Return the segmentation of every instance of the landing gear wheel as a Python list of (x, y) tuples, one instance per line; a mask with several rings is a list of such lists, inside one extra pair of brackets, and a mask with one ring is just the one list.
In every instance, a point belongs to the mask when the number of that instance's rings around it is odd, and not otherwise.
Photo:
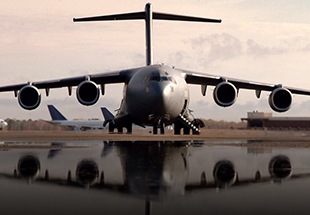
[(181, 126), (177, 123), (175, 123), (174, 126), (174, 134), (176, 135), (180, 135), (181, 133)]
[(184, 135), (189, 135), (190, 133), (190, 128), (186, 127), (184, 127), (183, 130)]
[(157, 134), (158, 132), (157, 125), (153, 125), (153, 134)]
[(114, 125), (111, 123), (109, 123), (109, 132), (112, 133), (114, 132)]
[(118, 133), (123, 133), (123, 127), (118, 127), (117, 130), (118, 128)]
[(132, 124), (130, 125), (128, 125), (127, 129), (127, 133), (131, 134), (132, 132)]
[(161, 123), (160, 126), (160, 132), (161, 134), (165, 134), (165, 130), (164, 127), (165, 127), (164, 123)]

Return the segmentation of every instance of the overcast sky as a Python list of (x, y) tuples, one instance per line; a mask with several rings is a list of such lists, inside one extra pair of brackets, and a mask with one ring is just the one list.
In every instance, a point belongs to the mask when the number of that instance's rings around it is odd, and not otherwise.
[[(310, 1), (303, 0), (191, 0), (153, 0), (153, 11), (223, 19), (221, 24), (155, 21), (153, 26), (154, 62), (189, 70), (260, 82), (310, 89), (310, 59), (310, 18), (309, 13)], [(147, 1), (137, 0), (126, 1), (112, 0), (89, 0), (85, 1), (65, 0), (52, 1), (30, 0), (11, 0), (2, 2), (0, 10), (0, 86), (7, 85), (84, 75), (142, 66), (145, 64), (145, 54), (144, 21), (126, 21), (83, 23), (73, 23), (72, 18), (143, 10)], [(42, 90), (42, 101), (40, 107), (32, 111), (23, 110), (18, 104), (13, 92), (0, 93), (0, 118), (35, 119), (50, 119), (46, 104), (54, 104), (68, 119), (81, 118), (102, 118), (99, 106), (105, 106), (113, 111), (119, 107), (122, 96), (122, 83), (106, 86), (106, 95), (102, 96), (96, 105), (89, 107), (81, 106), (75, 98), (75, 93), (69, 98), (66, 88), (51, 90), (49, 98)], [(260, 99), (256, 99), (254, 91), (240, 90), (238, 100), (232, 107), (224, 108), (217, 106), (213, 100), (213, 87), (209, 87), (205, 98), (200, 94), (200, 86), (190, 85), (191, 107), (195, 116), (207, 119), (240, 121), (240, 117), (246, 117), (246, 113), (253, 111), (273, 112), (274, 116), (310, 116), (310, 97), (295, 95), (292, 107), (289, 111), (279, 114), (272, 111), (268, 104), (269, 92), (263, 92)]]

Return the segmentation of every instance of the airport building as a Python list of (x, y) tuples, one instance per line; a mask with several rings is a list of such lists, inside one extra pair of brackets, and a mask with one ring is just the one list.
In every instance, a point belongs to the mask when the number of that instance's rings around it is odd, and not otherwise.
[(248, 112), (247, 114), (247, 118), (241, 118), (242, 121), (247, 121), (247, 128), (249, 129), (256, 128), (276, 130), (310, 130), (310, 117), (273, 117), (271, 113), (257, 112)]

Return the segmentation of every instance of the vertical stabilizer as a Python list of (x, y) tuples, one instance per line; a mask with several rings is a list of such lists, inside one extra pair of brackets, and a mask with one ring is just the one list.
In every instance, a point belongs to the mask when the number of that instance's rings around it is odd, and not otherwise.
[(109, 120), (114, 119), (114, 116), (107, 108), (103, 107), (102, 106), (101, 110), (103, 114), (104, 118), (106, 121)]
[(76, 18), (73, 19), (74, 22), (100, 21), (126, 20), (130, 20), (143, 19), (145, 20), (146, 44), (146, 65), (153, 65), (153, 56), (152, 33), (152, 27), (153, 19), (165, 20), (176, 21), (185, 21), (198, 22), (202, 22), (221, 23), (221, 19), (215, 19), (196, 17), (179, 15), (169, 14), (163, 13), (153, 12), (151, 3), (147, 3), (145, 7), (145, 11), (139, 12), (126, 13), (110, 15), (98, 16), (94, 17)]
[(68, 120), (52, 105), (48, 105), (49, 112), (51, 117), (53, 121), (56, 120)]
[(114, 125), (114, 116), (107, 108), (103, 107), (102, 106), (101, 110), (103, 114), (105, 120), (103, 124), (104, 128), (108, 123), (113, 123)]

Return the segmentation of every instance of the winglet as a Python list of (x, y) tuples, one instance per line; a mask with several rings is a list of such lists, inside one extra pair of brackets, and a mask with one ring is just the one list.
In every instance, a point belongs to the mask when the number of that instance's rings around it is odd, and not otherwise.
[(56, 120), (68, 120), (52, 105), (47, 105), (49, 110), (50, 115), (53, 121)]

